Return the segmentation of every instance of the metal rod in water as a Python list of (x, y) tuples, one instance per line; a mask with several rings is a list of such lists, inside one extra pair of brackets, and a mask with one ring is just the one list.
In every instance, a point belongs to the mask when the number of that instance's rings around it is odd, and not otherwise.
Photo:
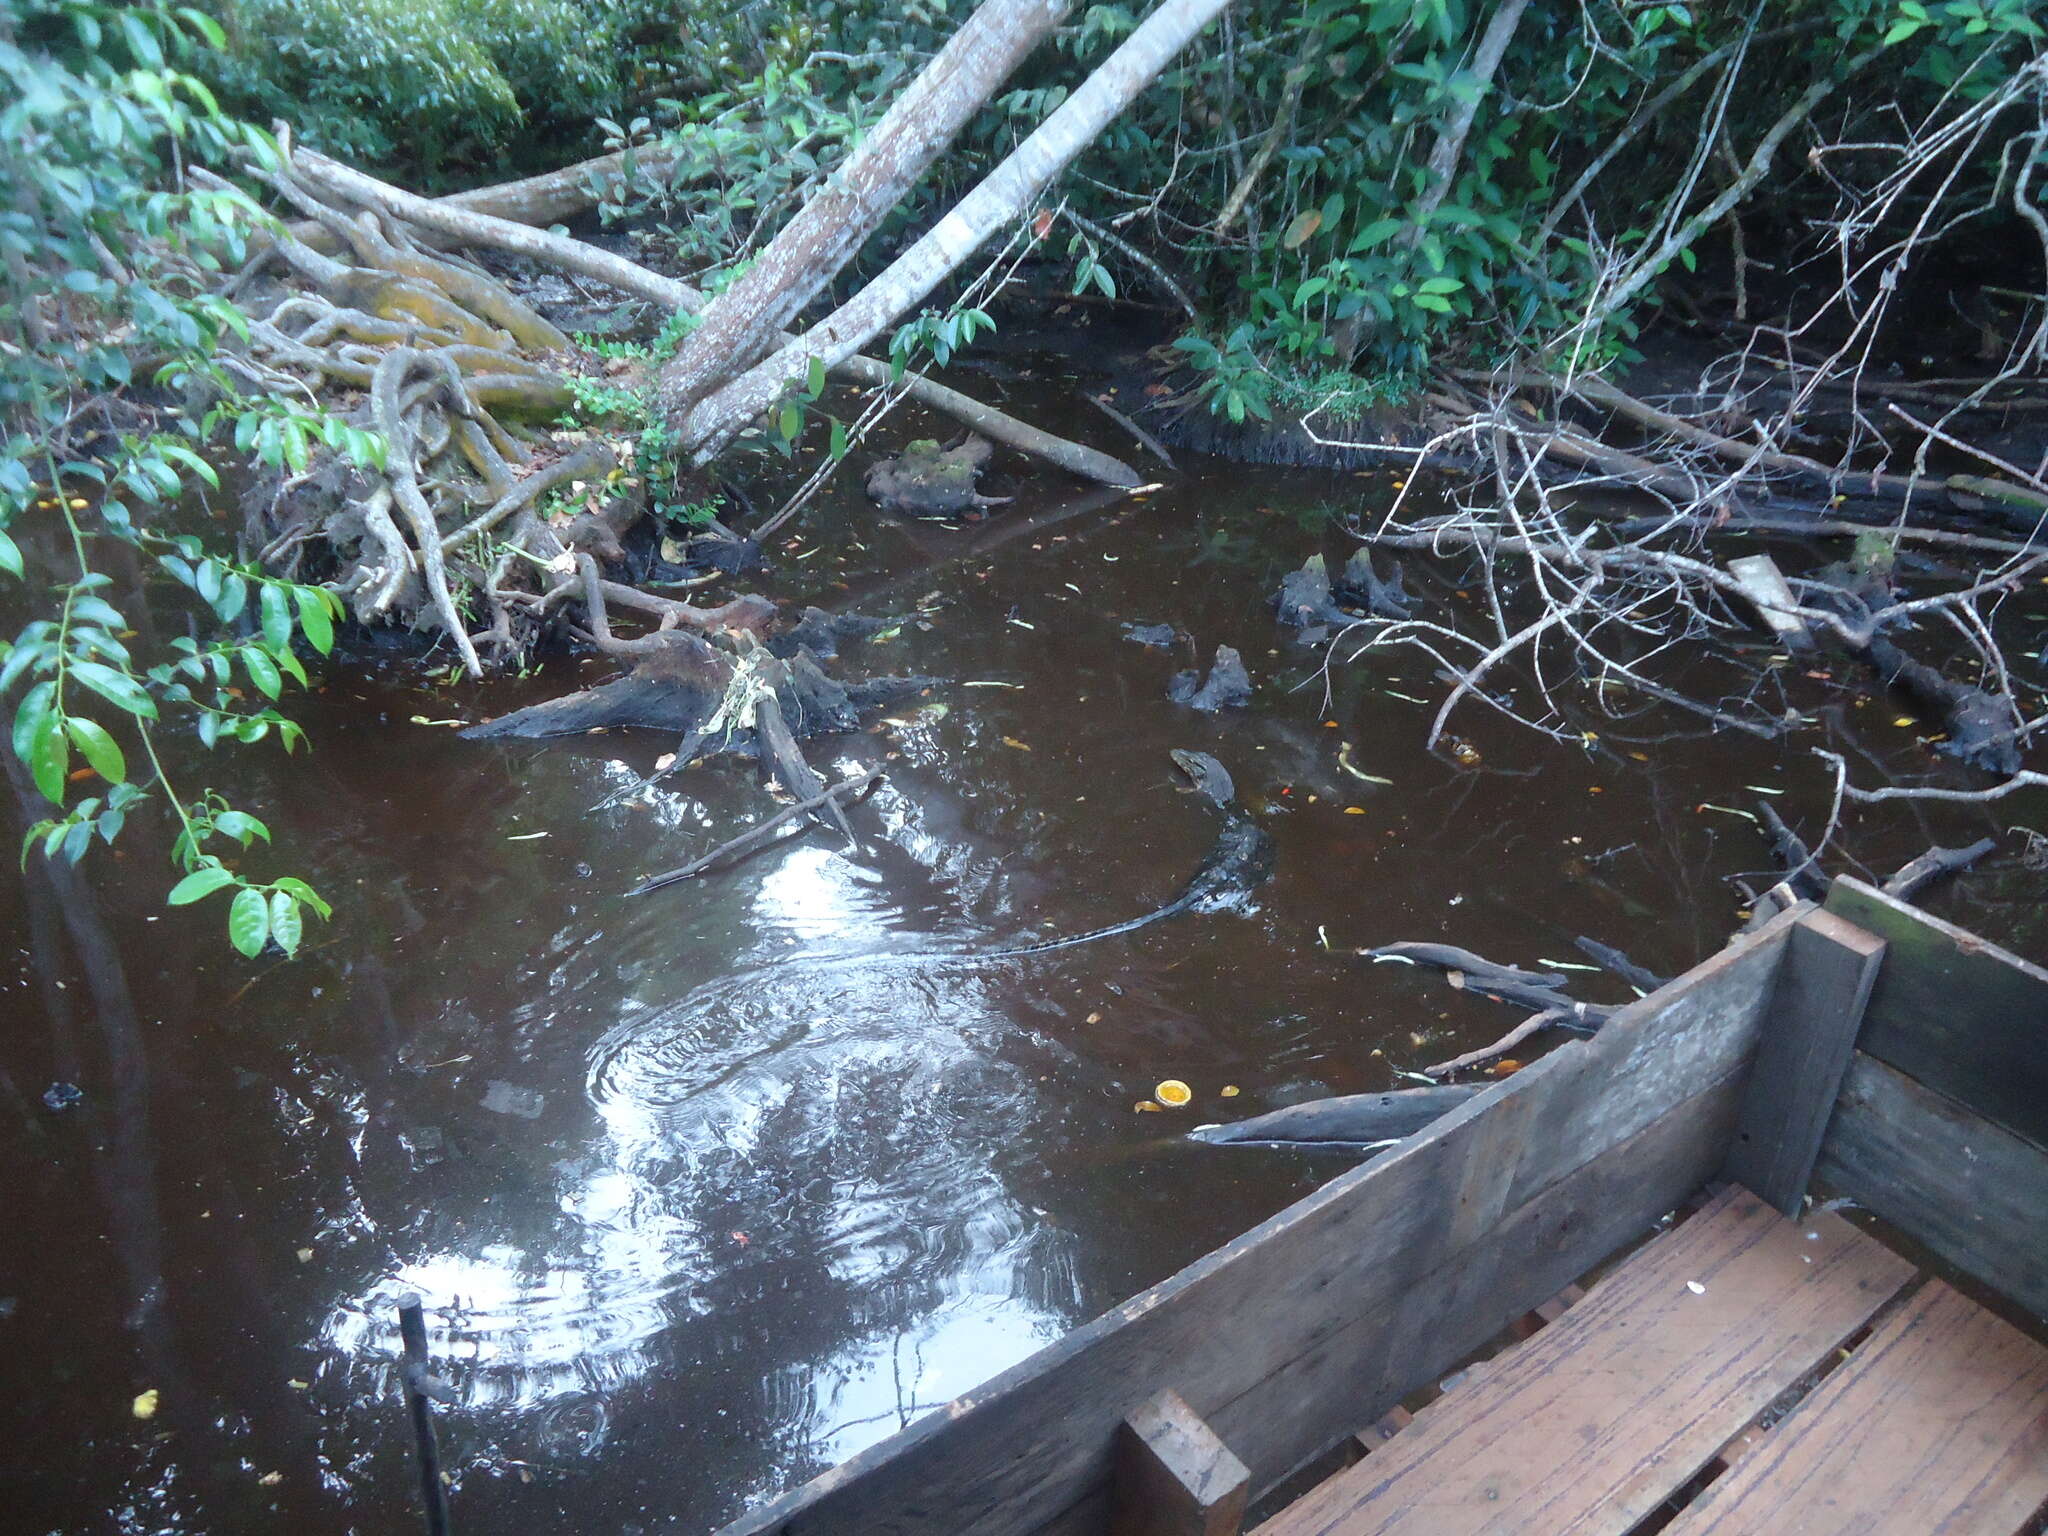
[(417, 1442), (422, 1497), (429, 1536), (448, 1536), (450, 1528), (445, 1485), (443, 1481), (429, 1390), (427, 1339), (421, 1302), (417, 1295), (408, 1293), (399, 1299), (398, 1309), (405, 1364), (401, 1376)]

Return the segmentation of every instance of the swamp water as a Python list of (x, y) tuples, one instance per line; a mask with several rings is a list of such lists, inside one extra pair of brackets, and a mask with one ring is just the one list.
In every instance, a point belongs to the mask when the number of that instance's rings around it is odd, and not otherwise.
[[(439, 1415), (458, 1530), (544, 1532), (702, 1531), (878, 1439), (1254, 1224), (1349, 1164), (1342, 1159), (1183, 1144), (1182, 1130), (1320, 1094), (1399, 1087), (1395, 1074), (1492, 1039), (1518, 1015), (1352, 950), (1401, 938), (1454, 942), (1506, 963), (1578, 959), (1571, 936), (1590, 933), (1668, 974), (1712, 952), (1733, 923), (1725, 875), (1768, 863), (1744, 808), (1764, 785), (1796, 825), (1825, 817), (1825, 778), (1805, 752), (1658, 717), (1564, 749), (1468, 704), (1452, 724), (1480, 756), (1466, 767), (1420, 749), (1443, 686), (1417, 653), (1378, 653), (1324, 674), (1265, 606), (1281, 573), (1324, 544), (1323, 509), (1383, 505), (1390, 476), (1259, 471), (1210, 463), (1138, 503), (1025, 495), (991, 522), (955, 531), (896, 523), (849, 499), (815, 509), (763, 591), (881, 614), (926, 609), (891, 638), (849, 648), (841, 673), (926, 672), (957, 681), (884, 712), (895, 724), (811, 745), (828, 777), (879, 765), (889, 781), (854, 817), (860, 848), (814, 832), (727, 872), (631, 900), (621, 893), (767, 813), (750, 767), (715, 765), (593, 814), (674, 743), (635, 733), (520, 744), (464, 743), (442, 722), (486, 718), (610, 670), (559, 662), (531, 680), (447, 690), (335, 668), (318, 696), (289, 701), (315, 743), (311, 758), (234, 751), (203, 770), (272, 824), (279, 852), (253, 864), (304, 874), (338, 909), (295, 964), (244, 963), (225, 946), (216, 909), (162, 910), (160, 849), (141, 836), (90, 859), (110, 946), (90, 976), (55, 946), (69, 912), (0, 881), (0, 1141), (7, 1167), (0, 1225), (0, 1527), (27, 1532), (292, 1530), (296, 1536), (412, 1529), (415, 1468), (394, 1376), (396, 1295), (422, 1294), (436, 1362), (461, 1399)], [(1277, 871), (1247, 911), (1196, 914), (1048, 955), (975, 962), (981, 951), (1136, 916), (1176, 892), (1213, 841), (1214, 813), (1174, 784), (1171, 747), (1215, 753), (1277, 843)], [(1259, 684), (1252, 708), (1210, 718), (1166, 702), (1167, 678), (1196, 658), (1123, 639), (1131, 620), (1238, 647)], [(1879, 867), (1986, 830), (1984, 812), (1887, 809), (1852, 823), (1850, 847)], [(1939, 892), (1931, 903), (1993, 937), (2040, 948), (2009, 880)], [(1857, 724), (1901, 768), (1923, 753), (1876, 699)], [(1193, 1087), (1188, 1109), (1136, 1112), (1167, 1077)], [(60, 1111), (39, 1100), (60, 1079), (85, 1095)], [(1454, 603), (1453, 572), (1428, 573), (1429, 598)], [(1627, 989), (1588, 975), (1581, 995), (1614, 1001)]]

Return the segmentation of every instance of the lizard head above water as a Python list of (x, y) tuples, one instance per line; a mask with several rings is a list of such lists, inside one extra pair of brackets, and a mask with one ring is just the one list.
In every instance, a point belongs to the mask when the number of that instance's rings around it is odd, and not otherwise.
[(1234, 783), (1229, 773), (1217, 759), (1206, 753), (1173, 748), (1169, 754), (1175, 764), (1190, 782), (1192, 788), (1220, 807), (1229, 807), (1235, 800)]

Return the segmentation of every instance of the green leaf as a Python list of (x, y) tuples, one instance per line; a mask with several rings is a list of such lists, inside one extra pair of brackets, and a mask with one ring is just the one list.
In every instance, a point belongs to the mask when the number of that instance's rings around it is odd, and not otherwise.
[(324, 656), (331, 652), (334, 638), (332, 619), (323, 594), (313, 588), (301, 587), (295, 592), (300, 628), (317, 653)]
[(231, 904), (228, 916), (228, 932), (232, 945), (246, 957), (253, 958), (262, 951), (270, 936), (270, 905), (265, 892), (254, 888), (243, 888), (236, 896)]
[(91, 768), (110, 784), (123, 782), (127, 778), (125, 759), (122, 749), (112, 736), (96, 722), (84, 717), (70, 716), (65, 718), (65, 727), (71, 739)]
[(289, 893), (304, 905), (310, 907), (324, 920), (331, 918), (332, 912), (328, 903), (306, 882), (296, 877), (285, 876), (274, 882), (275, 889)]
[(284, 652), (290, 645), (293, 627), (291, 613), (284, 590), (277, 585), (266, 583), (262, 586), (259, 604), (261, 628), (264, 641), (273, 652)]
[(799, 434), (802, 423), (802, 413), (800, 408), (793, 400), (783, 404), (778, 414), (777, 427), (780, 436), (786, 441), (793, 442)]
[(69, 675), (129, 714), (151, 719), (157, 718), (158, 710), (153, 700), (131, 676), (100, 663), (75, 661), (68, 668)]
[(179, 881), (166, 896), (166, 904), (175, 907), (194, 903), (223, 888), (236, 883), (236, 876), (217, 863), (200, 868)]
[(21, 554), (16, 544), (4, 529), (0, 529), (0, 570), (4, 570), (19, 579), (24, 575), (24, 568)]
[(279, 890), (272, 893), (269, 899), (269, 933), (289, 957), (295, 953), (302, 939), (303, 923), (298, 902), (286, 892)]
[(17, 708), (12, 728), (12, 747), (17, 757), (25, 764), (31, 760), (34, 742), (50, 714), (56, 691), (54, 681), (44, 681), (36, 684), (26, 693)]
[(844, 458), (849, 446), (848, 433), (844, 423), (835, 417), (831, 421), (828, 453), (831, 460), (836, 462)]
[(49, 714), (43, 717), (30, 744), (27, 762), (38, 790), (53, 803), (62, 804), (70, 756), (60, 716)]
[(277, 666), (270, 656), (254, 646), (247, 646), (240, 653), (242, 663), (252, 682), (270, 699), (277, 699), (281, 692), (281, 677)]
[(825, 389), (827, 380), (827, 370), (824, 361), (821, 357), (814, 355), (809, 358), (807, 377), (807, 391), (810, 399), (816, 399), (822, 395)]

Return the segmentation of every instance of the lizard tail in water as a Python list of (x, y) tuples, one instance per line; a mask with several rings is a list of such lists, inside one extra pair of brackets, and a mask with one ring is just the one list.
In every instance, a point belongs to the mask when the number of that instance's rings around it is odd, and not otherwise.
[(989, 959), (1039, 954), (1128, 933), (1189, 910), (1209, 910), (1239, 902), (1271, 872), (1271, 844), (1265, 833), (1235, 806), (1234, 786), (1224, 766), (1208, 754), (1175, 750), (1170, 755), (1196, 791), (1222, 812), (1223, 822), (1215, 845), (1186, 887), (1172, 901), (1139, 917), (1087, 932), (993, 952)]
[(1140, 916), (1097, 929), (1031, 944), (989, 952), (984, 958), (1004, 958), (1040, 954), (1128, 933), (1189, 909), (1197, 898), (1191, 890), (1162, 907)]

